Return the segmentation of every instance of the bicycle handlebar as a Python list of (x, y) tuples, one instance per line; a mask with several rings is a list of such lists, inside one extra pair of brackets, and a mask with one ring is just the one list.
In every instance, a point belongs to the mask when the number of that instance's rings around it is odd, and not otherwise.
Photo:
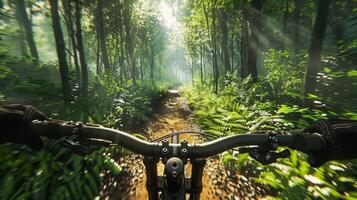
[[(129, 134), (118, 130), (106, 128), (98, 125), (93, 125), (75, 124), (72, 122), (48, 121), (40, 121), (34, 120), (30, 126), (30, 131), (39, 136), (43, 136), (52, 139), (75, 135), (84, 138), (92, 138), (106, 140), (121, 146), (135, 153), (146, 156), (158, 157), (171, 156), (184, 156), (190, 158), (206, 158), (223, 152), (236, 147), (247, 146), (267, 146), (271, 141), (271, 137), (266, 134), (255, 134), (235, 135), (224, 137), (202, 144), (189, 144), (185, 143), (177, 144), (168, 144), (153, 142), (147, 142)], [(324, 139), (318, 134), (306, 135), (294, 134), (296, 135), (274, 135), (275, 143), (279, 146), (284, 146), (304, 152), (318, 150), (324, 147)]]

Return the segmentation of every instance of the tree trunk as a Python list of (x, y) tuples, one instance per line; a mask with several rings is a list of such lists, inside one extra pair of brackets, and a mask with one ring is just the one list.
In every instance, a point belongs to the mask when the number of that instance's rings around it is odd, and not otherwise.
[(201, 83), (203, 86), (204, 82), (204, 73), (203, 58), (203, 44), (201, 44), (200, 47), (200, 73)]
[(191, 76), (192, 86), (194, 86), (194, 64), (193, 57), (191, 54)]
[(217, 95), (218, 91), (218, 86), (219, 72), (217, 56), (217, 45), (216, 38), (217, 40), (216, 27), (216, 10), (215, 6), (216, 4), (216, 0), (213, 1), (212, 10), (212, 32), (211, 37), (212, 37), (213, 55), (214, 78), (215, 88), (215, 92)]
[(102, 58), (105, 70), (106, 73), (110, 72), (110, 67), (107, 50), (106, 43), (105, 39), (106, 37), (104, 29), (103, 10), (103, 0), (97, 0), (96, 15), (96, 25), (97, 33), (99, 41)]
[(122, 29), (123, 31), (122, 25), (121, 12), (122, 6), (119, 1), (118, 1), (116, 5), (117, 7), (117, 12), (115, 12), (115, 28), (116, 32), (115, 34), (117, 43), (116, 46), (117, 54), (118, 52), (119, 76), (120, 82), (122, 83), (124, 79), (124, 75), (123, 73), (125, 69), (124, 68), (124, 55), (123, 44)]
[(72, 11), (73, 11), (71, 2), (73, 1), (71, 0), (62, 0), (62, 4), (64, 9), (64, 16), (65, 18), (68, 35), (72, 44), (73, 57), (74, 65), (75, 63), (76, 75), (76, 83), (80, 85), (80, 70), (78, 58), (77, 45), (75, 36), (75, 32), (73, 26), (73, 22), (72, 15), (73, 17)]
[(319, 0), (319, 3), (317, 13), (315, 20), (314, 25), (312, 32), (311, 42), (309, 50), (309, 58), (305, 74), (304, 98), (304, 106), (312, 106), (312, 102), (308, 100), (308, 94), (314, 94), (316, 86), (316, 75), (319, 69), (321, 52), (322, 50), (323, 41), (327, 24), (328, 14), (329, 10), (330, 0)]
[(120, 53), (121, 61), (120, 65), (121, 65), (120, 71), (122, 79), (126, 79), (128, 78), (126, 74), (127, 74), (126, 69), (126, 67), (124, 63), (125, 56), (124, 51), (124, 36), (122, 14), (123, 13), (122, 10), (123, 6), (119, 6), (118, 9), (118, 23), (119, 27), (120, 45)]
[(141, 79), (142, 83), (144, 79), (144, 73), (143, 58), (141, 54), (140, 56), (140, 71)]
[(217, 60), (217, 54), (216, 35), (216, 9), (215, 11), (216, 0), (214, 0), (212, 3), (211, 11), (212, 15), (212, 22), (211, 27), (209, 23), (209, 18), (207, 8), (205, 4), (205, 1), (202, 1), (202, 5), (205, 17), (206, 22), (207, 30), (210, 34), (210, 43), (209, 41), (212, 57), (212, 70), (214, 85), (214, 92), (217, 93), (218, 91), (218, 78), (219, 72)]
[(71, 98), (70, 92), (69, 75), (67, 61), (66, 62), (65, 45), (63, 35), (60, 23), (59, 15), (58, 10), (58, 1), (56, 0), (49, 0), (51, 13), (53, 31), (54, 33), (56, 45), (56, 49), (58, 58), (59, 68), (62, 86), (62, 90), (64, 101), (69, 102)]
[(258, 12), (261, 11), (263, 4), (264, 0), (253, 0), (252, 3), (252, 8), (249, 13), (249, 25), (250, 31), (248, 49), (248, 75), (251, 75), (253, 82), (256, 82), (258, 78), (257, 65), (258, 54), (259, 46), (259, 40), (261, 28), (261, 17)]
[(294, 24), (293, 39), (293, 43), (295, 52), (296, 54), (299, 50), (300, 46), (299, 42), (300, 34), (300, 21), (302, 5), (302, 1), (300, 0), (295, 0), (294, 18)]
[(131, 9), (129, 0), (124, 0), (124, 10), (123, 15), (124, 13), (125, 34), (125, 41), (127, 52), (128, 58), (127, 60), (130, 66), (131, 71), (131, 77), (134, 84), (135, 84), (136, 80), (136, 70), (134, 54), (134, 47), (135, 31), (133, 31), (132, 23), (131, 22), (132, 18), (132, 14), (130, 10)]
[(85, 98), (87, 96), (88, 84), (88, 71), (86, 62), (85, 57), (83, 42), (82, 38), (81, 19), (81, 0), (75, 0), (75, 13), (76, 21), (75, 19), (76, 27), (76, 37), (78, 48), (79, 58), (81, 65), (82, 85), (81, 83), (82, 96)]
[(220, 13), (219, 17), (220, 21), (220, 25), (222, 34), (222, 48), (224, 61), (225, 69), (225, 75), (226, 75), (231, 72), (231, 67), (229, 55), (228, 44), (228, 29), (227, 24), (228, 16), (225, 10), (224, 9), (220, 9)]
[(26, 36), (30, 51), (32, 57), (34, 61), (34, 64), (38, 65), (39, 63), (39, 57), (35, 42), (32, 29), (32, 24), (28, 17), (25, 5), (24, 0), (14, 0), (14, 2), (16, 6), (16, 12), (17, 12), (20, 19), (21, 19), (22, 25), (25, 31)]
[(282, 50), (284, 50), (286, 45), (287, 29), (287, 22), (289, 7), (289, 0), (285, 0), (285, 8), (283, 22), (283, 31), (282, 46)]
[(241, 78), (245, 78), (248, 74), (248, 61), (247, 63), (248, 57), (248, 46), (249, 42), (248, 21), (248, 8), (246, 7), (243, 8), (242, 21), (242, 31), (240, 49), (241, 59)]
[(100, 47), (99, 40), (97, 37), (97, 44), (96, 59), (96, 73), (99, 77), (101, 75), (100, 60)]
[(232, 31), (231, 38), (231, 71), (233, 72), (235, 71), (234, 60), (234, 34)]
[[(150, 56), (149, 54), (150, 68), (150, 77), (152, 84), (154, 81), (154, 66), (155, 62), (154, 64), (155, 59), (153, 55), (155, 54), (152, 52)], [(154, 50), (150, 50), (152, 51)]]

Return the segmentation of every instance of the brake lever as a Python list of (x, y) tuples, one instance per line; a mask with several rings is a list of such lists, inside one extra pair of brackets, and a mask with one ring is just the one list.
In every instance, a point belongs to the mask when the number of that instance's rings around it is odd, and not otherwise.
[(111, 142), (104, 140), (95, 139), (91, 138), (87, 138), (83, 139), (76, 138), (72, 140), (70, 139), (64, 139), (60, 144), (65, 147), (69, 149), (73, 152), (79, 155), (84, 156), (93, 152), (101, 148), (102, 147), (107, 147), (111, 145)]
[(280, 152), (277, 152), (278, 147), (276, 133), (272, 132), (268, 132), (269, 139), (268, 143), (262, 146), (246, 148), (240, 148), (239, 151), (241, 153), (247, 153), (253, 158), (264, 165), (270, 164), (275, 162), (279, 158), (285, 158), (290, 156), (290, 150), (286, 149)]
[(264, 152), (255, 151), (249, 152), (249, 155), (256, 160), (264, 165), (270, 164), (276, 162), (278, 158), (286, 158), (290, 156), (290, 151), (287, 149), (284, 150), (280, 152), (277, 152), (271, 151), (263, 153)]

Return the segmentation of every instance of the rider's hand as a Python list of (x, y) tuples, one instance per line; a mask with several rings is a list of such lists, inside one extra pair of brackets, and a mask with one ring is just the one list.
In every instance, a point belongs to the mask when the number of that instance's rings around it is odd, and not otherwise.
[(350, 120), (334, 119), (330, 119), (328, 120), (320, 120), (310, 127), (305, 130), (305, 132), (314, 133), (318, 133), (322, 135), (325, 140), (325, 147), (319, 151), (308, 152), (309, 156), (309, 161), (310, 165), (314, 167), (318, 167), (322, 165), (326, 162), (332, 160), (343, 160), (357, 158), (357, 121)]
[(31, 149), (35, 150), (39, 150), (43, 147), (43, 143), (40, 137), (34, 135), (29, 132), (28, 129), (31, 122), (36, 119), (43, 120), (47, 119), (46, 115), (35, 108), (31, 106), (22, 105), (16, 104), (11, 104), (13, 105), (8, 105), (0, 107), (0, 143), (8, 142), (28, 145)]

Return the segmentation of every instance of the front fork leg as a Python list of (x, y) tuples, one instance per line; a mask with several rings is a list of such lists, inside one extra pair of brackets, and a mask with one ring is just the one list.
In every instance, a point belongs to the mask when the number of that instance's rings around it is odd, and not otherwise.
[(200, 198), (200, 194), (202, 190), (202, 182), (203, 172), (206, 161), (206, 159), (201, 159), (193, 159), (190, 161), (192, 165), (191, 183), (191, 187), (192, 193), (191, 191), (189, 200), (199, 200)]
[(159, 199), (158, 192), (158, 183), (157, 166), (158, 160), (153, 158), (144, 157), (144, 163), (146, 170), (146, 178), (147, 178), (146, 182), (146, 186), (148, 193), (148, 199), (151, 200), (157, 200)]

